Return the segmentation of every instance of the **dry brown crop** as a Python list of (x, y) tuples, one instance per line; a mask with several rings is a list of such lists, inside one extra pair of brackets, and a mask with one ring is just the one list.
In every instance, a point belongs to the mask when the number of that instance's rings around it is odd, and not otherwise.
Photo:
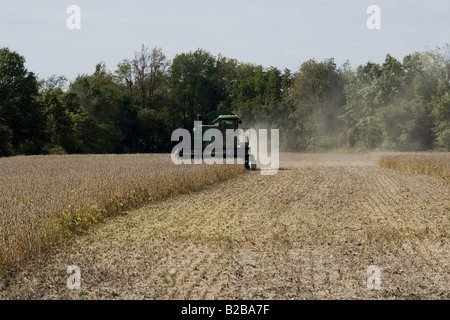
[(176, 165), (171, 162), (169, 155), (62, 155), (60, 156), (37, 156), (4, 158), (0, 160), (0, 272), (15, 265), (31, 254), (35, 253), (64, 238), (69, 234), (83, 230), (107, 216), (116, 214), (124, 209), (166, 198), (174, 194), (188, 193), (236, 175), (244, 171), (243, 165), (212, 166), (208, 165)]
[(403, 153), (399, 154), (390, 154), (382, 155), (379, 159), (379, 163), (382, 168), (391, 169), (412, 173), (421, 174), (426, 174), (434, 177), (444, 182), (445, 185), (450, 185), (450, 153), (435, 153), (431, 154), (423, 153)]

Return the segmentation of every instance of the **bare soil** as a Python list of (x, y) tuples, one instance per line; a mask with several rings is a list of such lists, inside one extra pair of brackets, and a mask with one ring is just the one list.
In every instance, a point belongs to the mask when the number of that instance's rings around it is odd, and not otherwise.
[[(12, 299), (284, 299), (450, 299), (449, 217), (450, 209), (449, 188), (433, 177), (377, 168), (377, 155), (286, 155), (281, 162), (282, 169), (276, 175), (264, 176), (258, 171), (247, 172), (233, 179), (211, 186), (200, 192), (172, 197), (113, 218), (51, 250), (40, 253), (4, 278), (0, 298)], [(81, 271), (81, 289), (71, 291), (66, 287), (68, 265), (77, 265)], [(368, 281), (373, 275), (366, 270), (372, 264), (380, 269), (380, 289), (368, 289)], [(172, 269), (172, 277), (166, 276)]]

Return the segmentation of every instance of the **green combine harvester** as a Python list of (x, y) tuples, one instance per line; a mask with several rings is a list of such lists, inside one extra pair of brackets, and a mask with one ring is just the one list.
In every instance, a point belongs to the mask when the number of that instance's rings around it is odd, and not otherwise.
[[(204, 115), (198, 115), (196, 120), (201, 122), (201, 130), (202, 134), (201, 137), (210, 129), (217, 129), (222, 132), (223, 140), (223, 152), (218, 152), (221, 156), (226, 157), (227, 145), (226, 132), (227, 129), (237, 130), (242, 122), (237, 115), (229, 111), (212, 111)], [(247, 140), (243, 141), (238, 141), (237, 137), (234, 137), (232, 146), (228, 146), (230, 149), (234, 150), (234, 157), (236, 158), (240, 155), (244, 155), (244, 164), (247, 169), (256, 170), (256, 162), (253, 155), (250, 152), (249, 143)], [(211, 142), (209, 141), (202, 141), (202, 155), (204, 150)], [(216, 151), (211, 154), (215, 156)]]

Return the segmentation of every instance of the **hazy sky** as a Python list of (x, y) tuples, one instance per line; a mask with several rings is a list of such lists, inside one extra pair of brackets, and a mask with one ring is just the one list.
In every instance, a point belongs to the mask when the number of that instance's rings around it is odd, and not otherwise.
[[(339, 66), (348, 59), (353, 67), (368, 61), (381, 63), (388, 52), (399, 60), (406, 54), (450, 43), (450, 0), (418, 0), (414, 1), (390, 0), (351, 0), (333, 1), (317, 0), (313, 1), (291, 0), (94, 0), (0, 0), (0, 47), (6, 46), (26, 57), (28, 69), (43, 79), (53, 74), (64, 75), (72, 81), (78, 74), (92, 73), (97, 63), (104, 60), (109, 70), (114, 70), (118, 62), (124, 58), (132, 58), (142, 44), (148, 47), (161, 47), (170, 60), (178, 53), (187, 52), (202, 48), (215, 56), (219, 54), (242, 61), (297, 71), (301, 64), (312, 57), (321, 60), (333, 57)], [(81, 30), (69, 30), (65, 24), (69, 16), (65, 11), (69, 5), (78, 5), (81, 10)], [(365, 24), (370, 15), (365, 11), (369, 5), (378, 5), (381, 10), (381, 30), (369, 30)]]

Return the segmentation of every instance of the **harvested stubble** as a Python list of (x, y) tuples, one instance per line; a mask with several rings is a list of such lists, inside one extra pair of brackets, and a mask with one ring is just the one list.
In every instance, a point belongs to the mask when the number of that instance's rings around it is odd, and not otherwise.
[(382, 168), (391, 169), (418, 174), (426, 174), (434, 177), (442, 181), (445, 185), (450, 186), (450, 153), (401, 153), (399, 154), (389, 154), (381, 156), (379, 160), (379, 163)]
[(12, 267), (35, 252), (40, 251), (62, 239), (67, 235), (82, 230), (105, 217), (117, 214), (124, 209), (166, 198), (172, 195), (186, 193), (202, 189), (206, 186), (235, 176), (244, 171), (243, 165), (174, 165), (168, 155), (62, 155), (60, 156), (37, 156), (4, 158), (0, 160), (0, 271)]

